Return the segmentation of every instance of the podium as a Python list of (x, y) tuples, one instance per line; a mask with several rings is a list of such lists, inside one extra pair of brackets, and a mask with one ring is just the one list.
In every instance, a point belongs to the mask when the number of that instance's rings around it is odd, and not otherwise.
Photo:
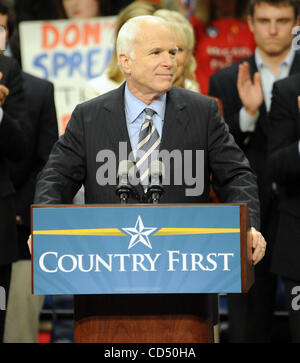
[(254, 282), (254, 271), (251, 260), (252, 254), (249, 231), (250, 223), (247, 204), (232, 204), (142, 205), (138, 205), (32, 206), (32, 226), (33, 244), (32, 265), (34, 294), (74, 294), (74, 342), (129, 343), (213, 343), (212, 298), (215, 293), (246, 293)]

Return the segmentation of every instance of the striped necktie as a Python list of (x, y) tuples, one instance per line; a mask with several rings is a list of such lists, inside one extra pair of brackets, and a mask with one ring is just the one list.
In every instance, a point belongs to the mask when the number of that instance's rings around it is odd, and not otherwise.
[(145, 108), (145, 120), (140, 130), (138, 143), (137, 150), (136, 165), (139, 172), (140, 177), (140, 181), (146, 191), (149, 182), (149, 168), (152, 161), (158, 159), (158, 150), (160, 142), (160, 137), (153, 123), (153, 119), (152, 118), (155, 112), (149, 108)]

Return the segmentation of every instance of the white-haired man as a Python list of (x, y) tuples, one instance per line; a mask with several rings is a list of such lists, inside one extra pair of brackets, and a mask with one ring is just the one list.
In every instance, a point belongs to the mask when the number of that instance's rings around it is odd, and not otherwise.
[[(78, 106), (74, 111), (65, 133), (55, 146), (37, 184), (35, 200), (36, 204), (52, 204), (71, 203), (73, 196), (83, 183), (85, 187), (85, 200), (87, 204), (96, 203), (119, 203), (115, 185), (98, 185), (96, 175), (98, 168), (106, 162), (96, 162), (96, 156), (101, 149), (112, 150), (119, 162), (119, 143), (128, 143), (128, 156), (132, 151), (136, 155), (140, 148), (151, 140), (150, 151), (165, 150), (170, 153), (174, 150), (205, 150), (204, 171), (205, 184), (202, 195), (186, 195), (186, 180), (180, 186), (171, 180), (169, 185), (165, 185), (165, 192), (161, 199), (161, 203), (204, 203), (209, 201), (209, 180), (210, 172), (214, 173), (215, 189), (223, 202), (248, 202), (251, 218), (253, 241), (253, 264), (259, 263), (265, 252), (266, 242), (258, 231), (259, 209), (256, 180), (244, 155), (236, 145), (218, 111), (218, 107), (215, 101), (202, 95), (171, 86), (176, 70), (176, 48), (174, 36), (167, 23), (163, 19), (150, 16), (132, 18), (121, 29), (117, 39), (119, 63), (124, 73), (126, 81), (120, 88)], [(118, 312), (121, 308), (125, 315), (136, 314), (130, 301), (131, 296), (119, 296), (115, 298), (103, 296), (77, 296), (74, 307), (86, 306), (87, 310), (74, 313), (81, 317), (106, 310), (108, 306)], [(140, 298), (139, 309), (147, 315), (153, 307), (149, 301), (142, 296), (134, 295), (135, 306)], [(147, 175), (147, 169), (144, 174), (140, 173), (141, 183), (136, 187), (145, 202), (143, 177)], [(152, 115), (147, 127), (148, 135), (141, 141), (141, 134), (145, 132), (148, 108), (152, 110)], [(172, 297), (165, 297), (166, 307), (172, 306)], [(195, 158), (190, 166), (195, 171)], [(171, 175), (175, 174), (174, 166), (171, 166)]]

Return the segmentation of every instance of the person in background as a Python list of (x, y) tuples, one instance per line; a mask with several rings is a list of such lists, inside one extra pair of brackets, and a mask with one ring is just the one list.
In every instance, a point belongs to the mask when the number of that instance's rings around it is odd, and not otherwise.
[(194, 29), (196, 41), (195, 44), (195, 56), (197, 64), (196, 76), (203, 94), (208, 94), (209, 80), (211, 75), (235, 62), (250, 56), (255, 49), (255, 41), (246, 21), (245, 21), (249, 0), (240, 1), (236, 0), (198, 0), (196, 1), (178, 1), (178, 10), (185, 14), (189, 19)]
[[(31, 129), (24, 98), (20, 68), (15, 60), (0, 54), (0, 186), (1, 184), (0, 193), (0, 286), (5, 290), (5, 297), (7, 300), (10, 287), (12, 263), (18, 259), (18, 252), (16, 218), (15, 182), (22, 183), (21, 176), (12, 176), (7, 163), (12, 160), (17, 161), (24, 159), (28, 154), (30, 149), (31, 135)], [(4, 327), (6, 312), (5, 310), (0, 310), (0, 342), (3, 342)]]
[[(30, 233), (30, 206), (33, 202), (36, 177), (46, 162), (52, 147), (58, 137), (58, 129), (54, 99), (54, 85), (48, 81), (33, 76), (21, 71), (25, 100), (30, 118), (32, 133), (30, 142), (32, 146), (29, 154), (21, 162), (15, 163), (10, 162), (8, 166), (10, 171), (16, 192), (16, 219), (18, 247), (18, 260), (12, 264), (11, 283), (8, 300), (4, 334), (4, 342), (29, 343), (37, 342), (39, 323), (39, 316), (44, 300), (44, 296), (33, 296), (31, 292), (31, 265), (30, 256), (26, 242)], [(18, 32), (14, 30), (14, 13), (12, 8), (8, 7), (6, 1), (0, 0), (0, 19), (5, 19), (4, 25), (6, 29), (12, 55), (21, 67), (21, 61)]]
[(58, 0), (58, 18), (63, 19), (78, 19), (114, 15), (114, 13), (111, 0)]
[[(92, 98), (100, 95), (112, 90), (120, 86), (124, 81), (124, 76), (119, 66), (117, 56), (116, 45), (115, 43), (112, 57), (106, 71), (100, 76), (95, 78), (88, 82), (86, 86), (84, 91), (85, 95), (85, 100), (88, 100)], [(152, 15), (155, 11), (159, 9), (156, 5), (146, 1), (135, 1), (122, 10), (117, 18), (115, 32), (117, 38), (118, 33), (123, 24), (133, 17), (145, 15)]]
[(300, 183), (300, 74), (298, 73), (286, 79), (275, 82), (273, 90), (273, 96), (270, 114), (269, 151), (269, 161), (272, 175), (278, 187), (280, 213), (277, 236), (272, 257), (271, 270), (276, 274), (282, 277), (285, 286), (287, 307), (289, 311), (289, 317), (290, 335), (293, 343), (300, 343), (300, 242), (300, 191), (299, 187)]
[(171, 27), (173, 27), (176, 39), (176, 43), (178, 50), (176, 56), (177, 65), (177, 69), (173, 85), (198, 92), (200, 92), (199, 86), (196, 80), (195, 72), (196, 68), (196, 62), (193, 54), (195, 43), (193, 29), (187, 19), (182, 15), (176, 11), (165, 9), (161, 9), (157, 11), (152, 15), (160, 17), (164, 19), (169, 22)]
[(292, 49), (293, 36), (292, 31), (295, 26), (299, 24), (299, 12), (297, 0), (251, 0), (248, 19), (249, 26), (254, 35), (257, 45), (255, 52), (251, 57), (224, 69), (211, 76), (209, 95), (220, 98), (224, 107), (224, 116), (230, 130), (239, 146), (245, 153), (258, 178), (259, 193), (261, 209), (261, 230), (268, 242), (269, 247), (264, 260), (255, 270), (255, 283), (247, 295), (228, 295), (231, 342), (269, 342), (271, 338), (271, 332), (277, 284), (277, 277), (270, 272), (271, 257), (276, 236), (278, 221), (278, 208), (277, 191), (270, 174), (269, 165), (267, 158), (267, 147), (270, 130), (268, 116), (270, 109), (272, 88), (274, 81), (284, 78), (292, 74), (300, 72), (300, 55)]

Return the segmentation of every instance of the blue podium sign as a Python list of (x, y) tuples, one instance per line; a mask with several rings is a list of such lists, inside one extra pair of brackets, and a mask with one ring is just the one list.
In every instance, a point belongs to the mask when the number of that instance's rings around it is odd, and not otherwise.
[(160, 205), (156, 206), (113, 206), (64, 206), (32, 207), (33, 261), (33, 292), (38, 295), (51, 294), (133, 294), (190, 293), (241, 293), (240, 219), (240, 206), (201, 206), (197, 205), (181, 206)]

